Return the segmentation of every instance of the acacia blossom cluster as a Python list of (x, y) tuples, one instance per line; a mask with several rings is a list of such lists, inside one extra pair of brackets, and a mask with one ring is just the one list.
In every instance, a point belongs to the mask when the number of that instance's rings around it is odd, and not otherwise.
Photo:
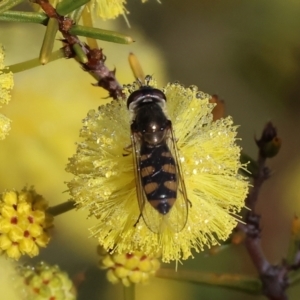
[[(240, 148), (236, 143), (236, 129), (230, 116), (213, 122), (212, 110), (214, 105), (209, 102), (210, 96), (200, 91), (194, 86), (186, 88), (177, 83), (171, 83), (161, 90), (166, 94), (168, 118), (172, 121), (175, 134), (190, 207), (186, 227), (178, 233), (168, 229), (158, 233), (151, 232), (144, 222), (143, 218), (139, 218), (140, 213), (137, 198), (136, 185), (132, 155), (124, 156), (124, 149), (130, 145), (130, 116), (124, 101), (114, 101), (104, 106), (100, 106), (98, 111), (91, 110), (84, 120), (80, 135), (83, 141), (78, 144), (77, 151), (68, 164), (67, 171), (74, 174), (74, 178), (68, 184), (70, 194), (77, 204), (77, 208), (84, 208), (90, 210), (90, 216), (95, 216), (99, 223), (90, 229), (92, 234), (98, 238), (99, 242), (106, 250), (121, 253), (132, 253), (137, 250), (147, 255), (161, 255), (163, 261), (186, 259), (193, 255), (192, 251), (200, 252), (206, 246), (210, 247), (218, 244), (222, 240), (226, 240), (238, 222), (238, 213), (244, 206), (244, 202), (248, 189), (248, 184), (244, 177), (239, 174), (239, 169), (243, 167), (240, 162)], [(138, 83), (124, 87), (127, 95), (139, 88)], [(156, 82), (152, 81), (150, 85), (156, 88)]]

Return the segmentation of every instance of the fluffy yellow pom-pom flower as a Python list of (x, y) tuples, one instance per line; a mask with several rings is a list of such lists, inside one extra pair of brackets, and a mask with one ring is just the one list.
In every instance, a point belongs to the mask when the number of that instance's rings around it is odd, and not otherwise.
[(26, 189), (26, 188), (20, 192), (10, 191), (4, 192), (0, 197), (0, 252), (4, 253), (9, 257), (15, 259), (19, 259), (22, 254), (26, 254), (32, 257), (38, 255), (39, 251), (39, 247), (45, 247), (48, 243), (50, 239), (47, 230), (52, 224), (52, 217), (45, 212), (48, 205), (44, 198), (39, 195), (32, 189)]
[[(236, 129), (230, 117), (213, 122), (211, 110), (215, 106), (209, 103), (209, 95), (202, 93), (194, 86), (186, 88), (177, 83), (166, 85), (163, 91), (167, 98), (167, 110), (168, 116), (172, 122), (177, 142), (188, 198), (191, 204), (186, 225), (182, 231), (176, 233), (168, 230), (157, 233), (150, 231), (141, 217), (136, 225), (140, 213), (137, 199), (133, 160), (131, 155), (123, 156), (124, 148), (130, 144), (130, 118), (125, 101), (114, 101), (105, 106), (100, 106), (98, 111), (90, 111), (85, 119), (81, 134), (84, 141), (78, 144), (77, 152), (70, 160), (67, 170), (75, 175), (74, 179), (68, 183), (70, 193), (79, 207), (89, 208), (91, 214), (97, 217), (99, 223), (91, 229), (92, 234), (98, 238), (100, 244), (107, 250), (112, 250), (118, 253), (131, 253), (135, 251), (140, 251), (148, 255), (160, 253), (164, 262), (185, 259), (191, 256), (193, 248), (196, 252), (203, 250), (205, 245), (210, 246), (218, 244), (220, 240), (226, 240), (237, 223), (237, 215), (243, 206), (248, 189), (248, 183), (238, 172), (242, 166), (239, 160), (240, 149), (236, 144)], [(127, 94), (139, 88), (138, 83), (124, 89)], [(156, 83), (152, 81), (150, 85), (155, 87)]]
[[(6, 68), (5, 67), (3, 63), (5, 55), (3, 46), (0, 43), (0, 108), (1, 108), (3, 104), (7, 104), (10, 101), (11, 97), (11, 91), (14, 85), (12, 72), (5, 72), (1, 71)], [(1, 114), (0, 115), (0, 140), (4, 139), (8, 134), (10, 130), (10, 125), (11, 121), (5, 116)]]
[[(90, 9), (91, 11), (96, 10), (96, 14), (101, 18), (104, 20), (110, 19), (114, 19), (121, 15), (128, 13), (127, 9), (126, 9), (125, 5), (127, 1), (125, 0), (93, 0), (89, 3)], [(141, 0), (142, 4), (143, 3), (147, 2), (147, 0)]]
[(4, 139), (8, 134), (11, 128), (11, 120), (2, 114), (0, 114), (0, 140)]
[(92, 0), (90, 6), (91, 4), (91, 10), (93, 10), (95, 6), (96, 7), (97, 15), (104, 20), (110, 19), (114, 19), (120, 15), (121, 15), (128, 12), (127, 11), (125, 7), (126, 1), (127, 0)]

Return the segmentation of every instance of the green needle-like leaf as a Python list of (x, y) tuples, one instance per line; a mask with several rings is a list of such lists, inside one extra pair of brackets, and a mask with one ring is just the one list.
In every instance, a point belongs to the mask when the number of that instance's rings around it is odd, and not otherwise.
[(91, 0), (64, 0), (59, 3), (58, 4), (56, 7), (57, 12), (61, 15), (65, 15), (75, 10), (81, 6), (89, 2)]
[[(41, 65), (40, 59), (39, 58), (36, 58), (23, 62), (8, 66), (9, 67), (1, 71), (4, 72), (8, 72), (10, 71), (14, 73), (22, 72), (23, 71), (37, 67)], [(58, 50), (52, 53), (49, 59), (49, 62), (52, 61), (62, 58), (65, 58), (65, 54), (63, 50), (61, 49)]]
[(43, 13), (32, 12), (14, 11), (6, 11), (0, 14), (0, 21), (17, 22), (37, 23), (40, 24), (47, 25), (48, 19), (48, 17)]
[(48, 23), (45, 34), (40, 53), (40, 61), (42, 64), (46, 64), (48, 62), (52, 52), (56, 35), (56, 34), (58, 30), (58, 24), (56, 19), (51, 18)]
[(80, 7), (73, 12), (72, 18), (75, 23), (75, 24), (79, 23), (79, 21), (82, 15), (83, 11), (85, 7), (83, 6)]
[(129, 44), (135, 41), (130, 37), (117, 32), (97, 28), (87, 27), (79, 25), (75, 25), (71, 28), (70, 32), (71, 34), (88, 37), (92, 38), (106, 41), (111, 42), (123, 44)]
[(87, 55), (86, 54), (83, 50), (79, 44), (74, 44), (73, 47), (73, 49), (76, 54), (76, 56), (79, 61), (79, 62), (83, 63), (87, 63), (88, 61)]
[(194, 283), (202, 285), (208, 285), (222, 287), (234, 290), (238, 290), (250, 294), (261, 294), (262, 288), (261, 282), (258, 278), (236, 274), (222, 274), (208, 273), (204, 273), (193, 271), (175, 271), (171, 269), (159, 269), (156, 274), (157, 277), (177, 280), (183, 282), (187, 282)]
[(20, 3), (24, 1), (25, 0), (4, 0), (0, 2), (0, 13), (4, 12), (15, 6)]

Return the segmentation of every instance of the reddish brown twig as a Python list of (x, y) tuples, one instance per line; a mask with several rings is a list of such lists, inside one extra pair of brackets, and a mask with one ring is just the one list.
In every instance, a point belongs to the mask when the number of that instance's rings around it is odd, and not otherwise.
[(260, 140), (256, 140), (259, 149), (259, 153), (257, 162), (258, 166), (258, 171), (253, 177), (253, 186), (246, 200), (246, 205), (251, 210), (247, 212), (245, 219), (246, 225), (238, 226), (246, 232), (245, 245), (250, 257), (258, 272), (263, 286), (262, 293), (271, 300), (287, 300), (286, 290), (288, 286), (288, 276), (289, 267), (283, 263), (280, 265), (272, 265), (265, 256), (261, 247), (261, 240), (260, 217), (255, 211), (256, 205), (261, 187), (265, 180), (269, 178), (270, 174), (270, 170), (266, 166), (266, 161), (268, 157), (274, 156), (274, 148), (280, 147), (280, 140), (277, 136), (277, 132), (274, 126), (269, 122), (264, 129)]
[(69, 33), (69, 31), (73, 25), (73, 21), (69, 18), (64, 16), (59, 15), (54, 7), (46, 0), (34, 0), (32, 1), (40, 5), (49, 18), (55, 18), (58, 23), (59, 30), (62, 34), (64, 38), (63, 41), (65, 44), (64, 50), (67, 58), (75, 57), (75, 53), (73, 49), (74, 45), (79, 45), (82, 50), (86, 55), (88, 60), (86, 63), (82, 63), (83, 69), (87, 71), (93, 75), (98, 81), (95, 85), (102, 87), (109, 92), (109, 96), (113, 98), (113, 99), (124, 98), (124, 94), (121, 86), (116, 79), (115, 74), (115, 70), (110, 71), (106, 66), (105, 63), (106, 58), (101, 49), (90, 49), (85, 43), (81, 42), (77, 36)]

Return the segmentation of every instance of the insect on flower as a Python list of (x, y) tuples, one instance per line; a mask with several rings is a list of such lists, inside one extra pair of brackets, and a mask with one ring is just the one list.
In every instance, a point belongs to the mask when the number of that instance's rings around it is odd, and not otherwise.
[(186, 225), (188, 214), (188, 206), (189, 202), (187, 196), (186, 188), (184, 183), (176, 141), (172, 126), (172, 122), (167, 118), (166, 111), (166, 95), (160, 90), (149, 86), (150, 76), (146, 76), (146, 85), (141, 85), (139, 89), (130, 94), (127, 101), (127, 107), (132, 114), (131, 133), (131, 140), (133, 151), (134, 164), (136, 165), (135, 172), (137, 191), (140, 213), (149, 229), (155, 233), (159, 233), (167, 227), (176, 232), (180, 232)]

